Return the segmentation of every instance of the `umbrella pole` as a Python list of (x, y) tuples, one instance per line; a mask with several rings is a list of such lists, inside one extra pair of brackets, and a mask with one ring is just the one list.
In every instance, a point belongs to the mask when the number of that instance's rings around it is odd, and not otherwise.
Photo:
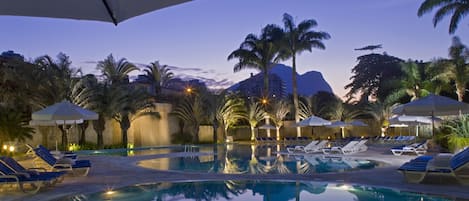
[(434, 112), (432, 109), (432, 139), (434, 136), (434, 129), (435, 131), (434, 121), (435, 117), (434, 116)]

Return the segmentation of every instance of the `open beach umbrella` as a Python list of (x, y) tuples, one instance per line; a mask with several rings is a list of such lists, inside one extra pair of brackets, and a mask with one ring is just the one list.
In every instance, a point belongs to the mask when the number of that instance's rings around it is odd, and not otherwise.
[(156, 10), (190, 1), (191, 0), (13, 0), (0, 0), (0, 15), (26, 16), (37, 17), (64, 18), (83, 20), (88, 20), (110, 22), (116, 25), (121, 22), (130, 18), (134, 17)]
[(348, 124), (352, 126), (369, 126), (367, 124), (362, 121), (358, 120), (354, 120), (348, 123)]
[(63, 102), (56, 103), (41, 110), (34, 112), (31, 116), (32, 120), (31, 120), (30, 124), (35, 125), (42, 125), (46, 126), (55, 125), (69, 125), (74, 124), (81, 123), (85, 120), (94, 120), (98, 119), (99, 115), (92, 111), (88, 110), (76, 105), (64, 100)]
[(297, 123), (297, 125), (301, 127), (310, 126), (320, 126), (331, 125), (331, 122), (321, 118), (313, 115)]
[(276, 127), (270, 124), (264, 124), (264, 125), (257, 127), (260, 129), (276, 129)]
[(434, 133), (434, 116), (445, 116), (463, 114), (469, 113), (469, 104), (462, 102), (457, 101), (447, 97), (431, 94), (427, 96), (399, 106), (393, 109), (392, 113), (400, 115), (430, 116), (432, 117), (432, 136)]
[(345, 138), (345, 132), (344, 130), (346, 126), (350, 126), (350, 124), (348, 124), (342, 121), (336, 121), (332, 122), (329, 126), (328, 124), (326, 127), (336, 128), (340, 128), (341, 130), (341, 134), (342, 138)]

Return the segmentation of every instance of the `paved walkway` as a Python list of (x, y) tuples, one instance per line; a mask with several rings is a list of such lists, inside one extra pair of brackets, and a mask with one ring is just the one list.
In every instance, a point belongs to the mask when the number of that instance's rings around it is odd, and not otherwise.
[(141, 183), (151, 183), (167, 181), (202, 180), (209, 180), (264, 179), (300, 180), (313, 181), (329, 181), (343, 183), (349, 183), (370, 185), (383, 187), (387, 187), (409, 191), (443, 195), (454, 197), (469, 199), (469, 187), (458, 185), (452, 178), (430, 178), (425, 181), (425, 184), (409, 184), (405, 182), (402, 175), (395, 170), (402, 164), (416, 156), (394, 156), (390, 154), (388, 148), (378, 147), (372, 147), (366, 152), (354, 155), (354, 157), (361, 157), (384, 162), (388, 165), (374, 169), (348, 172), (315, 174), (316, 175), (240, 175), (193, 173), (160, 171), (146, 168), (139, 166), (139, 161), (162, 157), (187, 155), (189, 153), (177, 153), (158, 155), (136, 156), (131, 157), (111, 156), (82, 156), (81, 158), (91, 160), (93, 166), (88, 176), (84, 177), (67, 177), (64, 181), (51, 188), (45, 189), (34, 195), (25, 194), (18, 191), (12, 192), (0, 192), (0, 200), (5, 201), (45, 201), (61, 197), (72, 194), (89, 193)]

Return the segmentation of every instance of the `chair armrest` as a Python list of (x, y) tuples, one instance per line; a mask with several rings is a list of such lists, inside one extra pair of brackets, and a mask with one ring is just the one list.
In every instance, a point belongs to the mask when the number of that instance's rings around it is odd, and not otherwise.
[(45, 172), (48, 171), (44, 168), (38, 167), (34, 167), (36, 168), (29, 168), (26, 170), (35, 171)]

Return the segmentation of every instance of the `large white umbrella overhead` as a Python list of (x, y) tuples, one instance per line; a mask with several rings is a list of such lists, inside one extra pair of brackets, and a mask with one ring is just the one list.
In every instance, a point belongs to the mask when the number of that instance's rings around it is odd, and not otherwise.
[(190, 1), (191, 0), (12, 0), (0, 0), (0, 15), (26, 16), (39, 17), (64, 18), (83, 20), (89, 20), (111, 22), (116, 25), (121, 22), (130, 18), (134, 17), (156, 10)]
[(331, 122), (327, 120), (321, 118), (313, 115), (297, 123), (297, 125), (302, 127), (307, 126), (320, 126), (331, 125)]
[(70, 125), (79, 124), (83, 123), (84, 120), (82, 119), (78, 119), (80, 120), (31, 120), (29, 123), (29, 125), (34, 126), (48, 126), (65, 125)]

